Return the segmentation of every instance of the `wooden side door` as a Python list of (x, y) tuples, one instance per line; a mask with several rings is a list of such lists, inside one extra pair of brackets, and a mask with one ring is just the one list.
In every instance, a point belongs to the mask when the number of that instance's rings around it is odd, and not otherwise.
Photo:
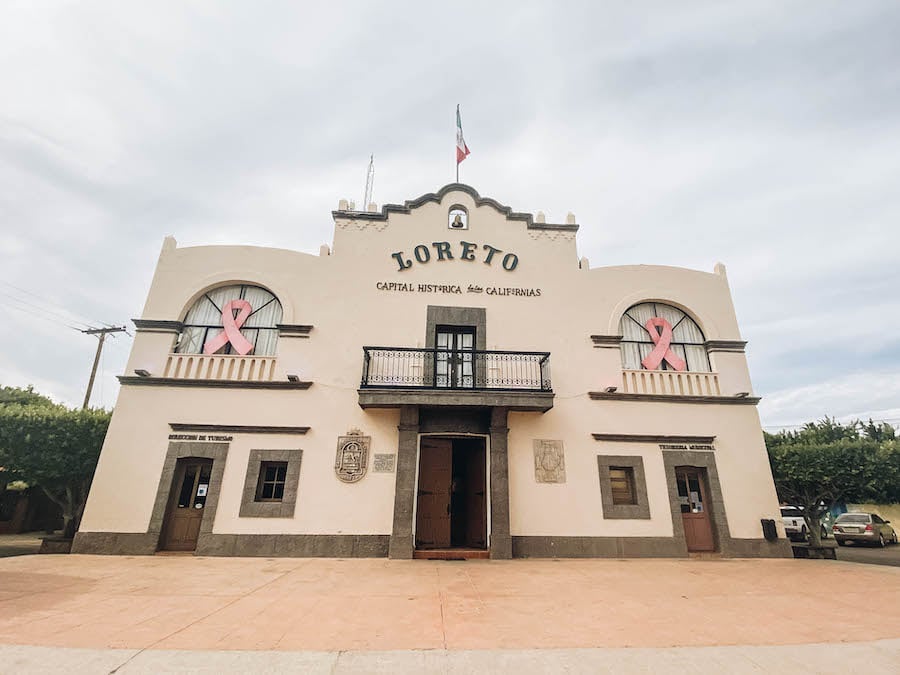
[(163, 530), (162, 545), (163, 550), (184, 551), (195, 550), (208, 494), (212, 464), (211, 459), (183, 459), (178, 461), (173, 486)]
[(702, 469), (687, 467), (676, 468), (676, 479), (687, 548), (691, 552), (715, 551), (715, 546), (708, 504), (704, 473)]
[(450, 506), (452, 475), (452, 442), (448, 439), (435, 439), (423, 438), (421, 442), (417, 499), (416, 538), (416, 547), (424, 549), (432, 548), (449, 548), (451, 541), (450, 514)]
[(473, 548), (486, 548), (486, 504), (485, 493), (486, 489), (485, 448), (483, 444), (481, 446), (467, 450), (466, 467), (467, 476), (466, 481), (467, 489), (466, 500), (467, 504), (466, 545)]

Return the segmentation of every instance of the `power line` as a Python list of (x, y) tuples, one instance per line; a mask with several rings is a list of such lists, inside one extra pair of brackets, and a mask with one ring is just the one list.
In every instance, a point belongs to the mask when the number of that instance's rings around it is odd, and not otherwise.
[(73, 330), (80, 332), (82, 331), (82, 329), (68, 323), (64, 323), (59, 320), (40, 314), (34, 312), (19, 306), (5, 303), (0, 299), (0, 304), (10, 309), (17, 310), (30, 315), (58, 325), (62, 325)]
[(13, 296), (5, 296), (4, 299), (8, 302), (13, 302), (51, 316), (64, 322), (81, 324), (84, 327), (89, 327), (90, 324), (78, 320), (70, 315), (65, 315), (50, 309), (45, 308), (30, 302), (27, 300)]
[[(57, 302), (4, 280), (0, 280), (0, 283), (11, 288), (26, 294), (38, 300), (45, 305), (65, 312), (67, 320), (74, 321), (88, 327), (92, 324), (100, 324), (106, 326), (112, 326), (108, 322), (93, 320), (73, 312), (68, 308)], [(46, 307), (41, 307), (34, 304), (23, 299), (13, 298), (42, 310), (57, 314), (57, 312)]]

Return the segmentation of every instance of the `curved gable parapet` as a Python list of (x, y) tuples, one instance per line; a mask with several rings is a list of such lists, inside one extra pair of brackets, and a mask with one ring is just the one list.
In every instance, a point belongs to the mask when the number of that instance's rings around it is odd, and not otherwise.
[(311, 258), (322, 257), (316, 254), (293, 249), (241, 244), (214, 244), (210, 245), (180, 246), (172, 248), (165, 253), (172, 254), (203, 255), (204, 253), (215, 254), (222, 254), (230, 252), (245, 252), (250, 254), (297, 256)]
[(295, 289), (289, 279), (300, 273), (311, 278), (320, 272), (322, 257), (295, 250), (254, 246), (218, 245), (183, 247), (169, 245), (164, 248), (142, 314), (142, 319), (159, 320), (182, 320), (187, 311), (197, 299), (210, 289), (227, 284), (245, 284), (263, 287), (278, 298), (283, 310), (282, 323), (295, 324)]
[(604, 319), (606, 335), (617, 335), (621, 316), (632, 306), (642, 302), (658, 302), (670, 305), (682, 310), (694, 319), (707, 339), (741, 340), (727, 280), (723, 275), (680, 267), (656, 265), (626, 265), (593, 268), (587, 273), (593, 285), (598, 285), (613, 293), (615, 300), (608, 305), (608, 313)]
[(528, 213), (514, 212), (511, 207), (502, 204), (490, 197), (483, 197), (472, 187), (466, 184), (458, 183), (451, 183), (442, 187), (435, 193), (427, 193), (415, 199), (405, 201), (403, 205), (393, 204), (387, 204), (383, 205), (380, 212), (374, 212), (343, 210), (332, 211), (332, 215), (335, 219), (341, 218), (376, 221), (386, 221), (392, 213), (407, 214), (428, 203), (441, 203), (445, 196), (452, 192), (462, 192), (470, 196), (477, 207), (489, 206), (510, 221), (525, 222), (528, 229), (574, 232), (578, 231), (580, 225), (573, 223), (538, 223), (534, 221), (533, 215)]
[(634, 265), (618, 265), (590, 267), (588, 272), (592, 274), (601, 274), (605, 272), (640, 272), (648, 274), (660, 273), (711, 278), (721, 278), (727, 282), (723, 275), (716, 272), (708, 272), (685, 267), (669, 265), (632, 264)]

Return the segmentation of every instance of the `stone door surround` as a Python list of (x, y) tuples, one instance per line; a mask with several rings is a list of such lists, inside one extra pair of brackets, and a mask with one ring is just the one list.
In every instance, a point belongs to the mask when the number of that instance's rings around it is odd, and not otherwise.
[[(464, 429), (473, 433), (483, 433), (480, 427), (487, 421), (485, 411), (474, 411), (468, 421), (457, 411), (452, 419), (442, 419), (438, 413), (411, 405), (401, 407), (393, 523), (389, 547), (389, 558), (412, 559), (414, 549), (413, 524), (419, 433), (425, 428), (428, 433), (458, 434)], [(509, 521), (509, 490), (507, 444), (507, 408), (491, 408), (488, 430), (490, 444), (489, 451), (490, 528), (489, 537), (490, 558), (495, 559), (508, 559), (512, 557), (512, 546)]]

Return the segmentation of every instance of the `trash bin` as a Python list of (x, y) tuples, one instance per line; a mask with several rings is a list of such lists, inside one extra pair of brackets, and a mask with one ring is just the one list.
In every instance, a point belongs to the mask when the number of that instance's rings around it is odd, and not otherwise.
[(772, 541), (778, 538), (776, 526), (774, 519), (761, 519), (761, 523), (764, 537), (768, 540)]

